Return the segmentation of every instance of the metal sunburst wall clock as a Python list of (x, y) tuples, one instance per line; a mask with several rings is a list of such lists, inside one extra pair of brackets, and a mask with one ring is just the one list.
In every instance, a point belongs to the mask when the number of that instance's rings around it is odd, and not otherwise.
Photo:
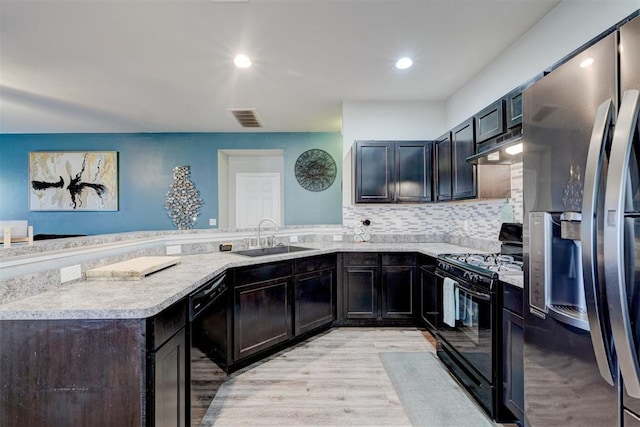
[(335, 161), (326, 151), (318, 149), (311, 149), (301, 154), (298, 158), (295, 165), (295, 175), (298, 182), (301, 186), (307, 190), (315, 192), (324, 191), (332, 185), (336, 177), (337, 171), (337, 167)]

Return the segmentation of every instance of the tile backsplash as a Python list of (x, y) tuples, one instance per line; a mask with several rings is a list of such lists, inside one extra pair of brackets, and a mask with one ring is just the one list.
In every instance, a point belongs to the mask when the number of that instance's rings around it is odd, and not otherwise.
[(352, 235), (354, 227), (359, 226), (362, 219), (368, 219), (372, 222), (368, 228), (371, 235), (410, 235), (449, 236), (447, 240), (453, 243), (482, 246), (479, 242), (497, 242), (501, 222), (523, 222), (523, 171), (522, 162), (511, 165), (511, 199), (501, 199), (473, 200), (449, 203), (386, 205), (359, 204), (343, 207), (343, 225), (345, 235)]

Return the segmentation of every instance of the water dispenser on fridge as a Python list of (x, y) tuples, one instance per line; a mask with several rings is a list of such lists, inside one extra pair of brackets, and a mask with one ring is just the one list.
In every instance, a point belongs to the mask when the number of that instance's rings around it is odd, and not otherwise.
[(545, 319), (547, 315), (561, 322), (586, 331), (589, 330), (581, 264), (582, 258), (580, 236), (581, 214), (576, 212), (553, 213), (549, 212), (530, 212), (529, 216), (530, 234), (529, 242), (530, 258), (530, 283), (529, 292), (531, 313)]

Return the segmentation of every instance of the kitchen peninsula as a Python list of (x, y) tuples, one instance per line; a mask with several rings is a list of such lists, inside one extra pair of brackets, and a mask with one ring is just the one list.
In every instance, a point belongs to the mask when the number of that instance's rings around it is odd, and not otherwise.
[[(179, 245), (181, 249), (181, 263), (137, 281), (111, 281), (81, 280), (48, 289), (0, 305), (0, 374), (3, 392), (0, 424), (10, 426), (29, 421), (29, 425), (158, 425), (155, 415), (161, 413), (170, 425), (175, 425), (175, 416), (184, 418), (185, 408), (171, 403), (184, 402), (184, 384), (189, 319), (188, 298), (191, 293), (227, 271), (241, 271), (264, 265), (292, 265), (294, 270), (297, 262), (327, 255), (338, 261), (345, 253), (403, 253), (434, 257), (441, 253), (470, 252), (471, 248), (439, 242), (391, 243), (367, 243), (359, 244), (334, 242), (332, 237), (342, 229), (326, 227), (313, 230), (300, 229), (282, 230), (277, 237), (279, 242), (289, 243), (294, 234), (300, 239), (295, 245), (310, 248), (306, 251), (253, 258), (217, 250), (220, 241), (235, 240), (237, 249), (248, 236), (210, 233), (161, 233), (103, 236), (96, 238), (67, 239), (48, 243), (49, 252), (40, 246), (12, 248), (11, 256), (2, 256), (2, 287), (32, 280), (41, 274), (58, 283), (56, 259), (68, 261), (71, 253), (84, 270), (138, 256), (165, 255)], [(341, 273), (337, 275), (334, 304), (341, 306), (343, 297)], [(510, 274), (503, 279), (521, 285), (521, 276)], [(310, 336), (315, 330), (297, 337), (292, 331), (286, 342)], [(50, 270), (18, 275), (36, 266)], [(288, 306), (297, 304), (294, 295), (289, 293)], [(342, 317), (342, 310), (334, 309), (336, 322)], [(263, 355), (259, 353), (244, 361), (248, 363)], [(330, 327), (330, 322), (319, 329)], [(76, 246), (84, 240), (85, 246)]]

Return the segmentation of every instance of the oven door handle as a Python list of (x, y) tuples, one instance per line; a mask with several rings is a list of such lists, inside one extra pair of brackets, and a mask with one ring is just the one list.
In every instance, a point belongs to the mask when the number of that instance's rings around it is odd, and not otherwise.
[(458, 281), (456, 286), (457, 286), (459, 290), (469, 294), (481, 300), (486, 301), (490, 301), (491, 299), (490, 295), (488, 294), (480, 293), (476, 291), (474, 291), (463, 286), (462, 287)]
[(443, 279), (448, 277), (454, 280), (458, 289), (470, 294), (484, 301), (490, 301), (491, 299), (490, 294), (481, 293), (472, 290), (461, 285), (459, 279), (455, 277), (443, 274), (442, 272), (437, 270), (435, 275)]

